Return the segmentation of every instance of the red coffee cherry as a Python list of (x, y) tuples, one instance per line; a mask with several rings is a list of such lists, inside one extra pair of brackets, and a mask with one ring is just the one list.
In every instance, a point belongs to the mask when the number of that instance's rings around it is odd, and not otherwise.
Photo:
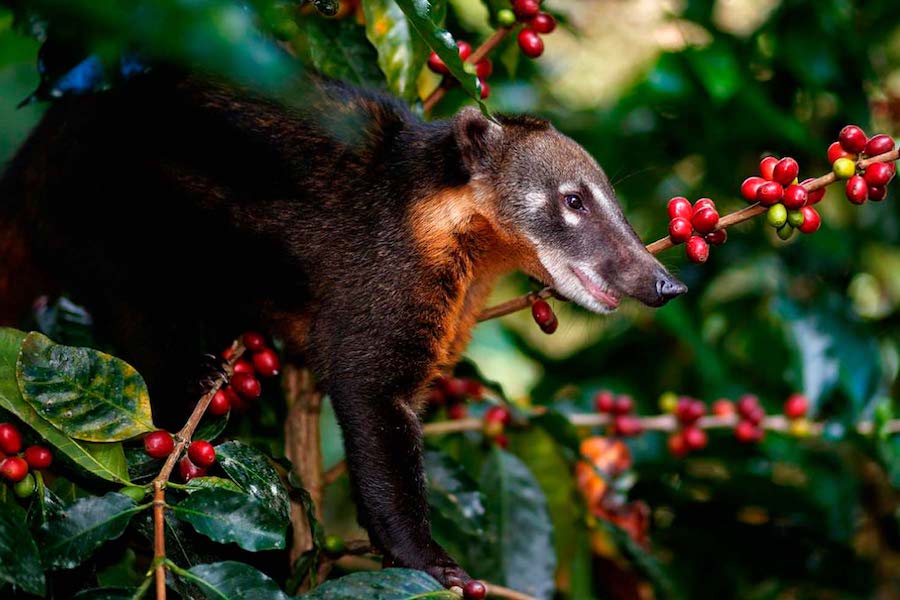
[(704, 263), (707, 261), (709, 253), (709, 247), (706, 241), (702, 237), (696, 236), (692, 236), (688, 241), (686, 245), (686, 254), (689, 260), (695, 263)]
[(710, 208), (714, 210), (716, 209), (714, 201), (712, 199), (703, 197), (699, 199), (695, 202), (693, 207), (694, 213), (699, 211), (704, 208)]
[(253, 352), (259, 351), (266, 347), (266, 342), (265, 338), (261, 333), (253, 331), (248, 331), (243, 334), (242, 339), (244, 345), (248, 351)]
[(783, 189), (781, 185), (773, 181), (769, 181), (759, 186), (757, 193), (757, 201), (764, 206), (770, 206), (779, 202), (783, 195)]
[(490, 95), (491, 90), (488, 82), (484, 79), (479, 79), (480, 93), (480, 97), (482, 100), (487, 99)]
[(251, 362), (246, 359), (242, 357), (235, 361), (233, 368), (233, 373), (244, 373), (248, 374), (253, 375), (255, 371), (253, 366)]
[(684, 456), (688, 453), (689, 449), (681, 432), (674, 432), (667, 438), (667, 446), (669, 451), (674, 457), (679, 458)]
[(206, 475), (206, 470), (194, 464), (187, 455), (179, 461), (179, 471), (183, 481), (186, 483), (197, 477), (202, 477)]
[(465, 380), (461, 378), (450, 377), (448, 378), (444, 378), (441, 383), (443, 389), (446, 394), (452, 398), (457, 399), (461, 399), (465, 397), (467, 393), (467, 385)]
[(259, 398), (261, 394), (261, 384), (254, 376), (246, 373), (235, 373), (232, 377), (230, 383), (231, 388), (242, 398), (246, 400), (255, 400)]
[(486, 587), (481, 581), (475, 580), (471, 580), (463, 587), (463, 596), (464, 600), (484, 600), (487, 592)]
[(867, 143), (864, 152), (868, 157), (877, 156), (892, 151), (895, 145), (893, 138), (884, 134), (880, 134), (872, 137)]
[(188, 448), (188, 456), (194, 464), (201, 468), (207, 468), (215, 463), (216, 459), (216, 452), (213, 446), (207, 441), (198, 440), (192, 442)]
[(534, 30), (527, 28), (523, 28), (519, 33), (517, 37), (518, 44), (523, 54), (531, 58), (537, 58), (542, 55), (544, 48), (543, 42), (538, 34)]
[(530, 20), (537, 16), (540, 12), (540, 3), (536, 0), (514, 0), (512, 7), (513, 11), (519, 20), (524, 21)]
[(759, 407), (759, 402), (758, 397), (752, 394), (743, 394), (738, 400), (736, 406), (738, 414), (745, 419)]
[(894, 176), (895, 170), (892, 164), (881, 162), (869, 165), (864, 172), (863, 176), (866, 182), (870, 186), (886, 186)]
[[(447, 75), (451, 72), (440, 57), (436, 52), (432, 51), (430, 55), (429, 54), (428, 65), (429, 69), (438, 74)], [(471, 55), (472, 49), (471, 45), (469, 43), (462, 41), (457, 41), (457, 45), (459, 53), (460, 59), (464, 61)]]
[(669, 235), (673, 243), (677, 244), (686, 242), (690, 238), (693, 231), (692, 225), (686, 218), (676, 217), (670, 221), (669, 228)]
[(558, 321), (551, 307), (545, 300), (539, 299), (532, 304), (532, 317), (544, 333), (551, 334), (555, 332), (558, 326)]
[(471, 44), (465, 41), (457, 41), (457, 44), (459, 56), (462, 61), (466, 61), (471, 55), (473, 49)]
[(21, 450), (22, 444), (21, 436), (17, 428), (12, 423), (2, 423), (0, 426), (0, 452), (10, 455), (16, 454)]
[(219, 389), (213, 396), (207, 409), (210, 414), (214, 416), (221, 416), (227, 414), (231, 408), (231, 403), (224, 389)]
[(492, 61), (488, 58), (484, 58), (475, 64), (476, 74), (478, 78), (483, 80), (488, 78), (492, 74), (493, 68)]
[(775, 166), (780, 160), (773, 156), (767, 156), (760, 161), (760, 172), (764, 179), (768, 181), (773, 181), (774, 177), (774, 170)]
[(616, 397), (611, 412), (618, 415), (624, 415), (630, 413), (634, 408), (634, 403), (632, 397), (626, 394), (622, 394)]
[(885, 199), (887, 195), (887, 188), (883, 186), (868, 186), (868, 198), (873, 201), (879, 202)]
[(807, 204), (808, 198), (808, 193), (804, 187), (800, 185), (790, 185), (784, 190), (783, 195), (782, 202), (787, 209), (792, 210), (798, 210)]
[(499, 447), (504, 449), (508, 448), (509, 442), (508, 437), (502, 433), (494, 437), (491, 441), (493, 444)]
[(704, 207), (695, 212), (691, 220), (693, 227), (698, 233), (705, 234), (711, 232), (718, 223), (719, 215), (714, 208)]
[(548, 13), (540, 12), (533, 18), (529, 24), (532, 29), (541, 34), (547, 34), (552, 33), (555, 29), (557, 24), (555, 18)]
[(727, 240), (727, 231), (724, 229), (720, 229), (711, 232), (705, 235), (704, 239), (710, 244), (718, 246), (723, 245)]
[(511, 423), (512, 415), (509, 409), (505, 406), (500, 405), (496, 405), (488, 408), (485, 412), (485, 421), (500, 423), (504, 425), (508, 425)]
[(169, 432), (162, 430), (158, 430), (148, 434), (144, 439), (144, 446), (146, 454), (153, 458), (161, 459), (167, 457), (174, 449), (174, 440), (172, 436)]
[(462, 403), (456, 403), (458, 404), (453, 404), (448, 407), (447, 412), (448, 419), (453, 420), (457, 420), (465, 418), (467, 415), (467, 406)]
[(857, 161), (857, 155), (847, 151), (841, 146), (840, 142), (834, 142), (828, 147), (827, 156), (829, 164), (833, 164), (838, 158), (847, 158), (854, 161)]
[(615, 405), (615, 398), (611, 391), (605, 390), (601, 390), (596, 393), (594, 400), (595, 409), (601, 413), (608, 413), (612, 412)]
[(672, 197), (667, 204), (667, 213), (670, 219), (681, 218), (688, 220), (693, 216), (693, 208), (690, 202), (685, 197)]
[(253, 366), (258, 374), (264, 377), (271, 377), (277, 375), (280, 370), (280, 362), (278, 356), (275, 351), (270, 348), (266, 348), (253, 354), (252, 358)]
[[(823, 199), (827, 189), (823, 187), (816, 190), (807, 192), (808, 195), (807, 200), (807, 205), (813, 205), (817, 203)], [(809, 178), (800, 183), (805, 186), (815, 180), (813, 178)]]
[(759, 187), (766, 182), (765, 178), (752, 176), (744, 180), (741, 186), (741, 194), (743, 198), (749, 202), (753, 202), (757, 201), (757, 194)]
[(24, 458), (31, 469), (38, 470), (46, 469), (51, 465), (53, 458), (52, 452), (47, 448), (42, 446), (34, 445), (28, 447), (24, 453)]
[(847, 180), (845, 191), (847, 197), (850, 202), (859, 205), (864, 204), (867, 198), (868, 186), (863, 176), (858, 175), (854, 175)]
[(465, 394), (474, 400), (479, 401), (483, 398), (484, 388), (481, 382), (475, 379), (465, 379)]
[(28, 473), (28, 464), (23, 458), (16, 456), (11, 456), (0, 461), (0, 475), (9, 482), (16, 483), (23, 480)]
[(805, 206), (800, 209), (803, 216), (803, 223), (798, 228), (801, 233), (808, 234), (814, 233), (821, 227), (821, 218), (818, 212), (811, 206)]
[(788, 397), (784, 405), (784, 412), (785, 416), (791, 419), (798, 419), (806, 416), (808, 409), (808, 399), (803, 394), (795, 393)]
[(692, 425), (684, 428), (682, 434), (685, 444), (689, 450), (693, 451), (702, 449), (707, 446), (708, 438), (706, 433), (702, 428)]
[(694, 423), (702, 417), (705, 411), (705, 405), (700, 401), (687, 397), (683, 397), (678, 400), (675, 412), (676, 419), (683, 425), (689, 425)]
[(860, 127), (853, 125), (848, 125), (843, 128), (840, 133), (838, 138), (841, 145), (847, 152), (854, 153), (861, 153), (865, 148), (868, 141), (866, 134)]
[(613, 420), (613, 431), (615, 435), (626, 437), (631, 437), (639, 434), (642, 430), (642, 425), (639, 419), (632, 415), (616, 415)]
[(735, 437), (742, 443), (754, 443), (758, 442), (763, 438), (764, 432), (762, 428), (755, 424), (745, 420), (741, 420), (737, 425), (735, 429)]
[(712, 406), (712, 414), (719, 417), (732, 417), (736, 412), (734, 404), (730, 400), (722, 398), (715, 401)]
[(796, 160), (790, 157), (785, 157), (776, 163), (773, 169), (773, 180), (784, 186), (790, 185), (799, 174), (799, 166)]

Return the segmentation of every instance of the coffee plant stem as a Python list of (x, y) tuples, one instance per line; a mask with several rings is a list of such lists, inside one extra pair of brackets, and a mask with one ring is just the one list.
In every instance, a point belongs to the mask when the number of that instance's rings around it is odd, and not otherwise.
[[(474, 51), (466, 61), (473, 64), (477, 63), (484, 58), (500, 44), (510, 32), (514, 26), (509, 27), (500, 27), (480, 46)], [(451, 87), (456, 84), (456, 80), (451, 77), (444, 77), (440, 85), (436, 88), (427, 96), (423, 102), (423, 108), (426, 113), (431, 111), (436, 104), (443, 98)]]
[[(539, 298), (545, 299), (553, 294), (552, 288), (546, 287), (537, 292), (532, 292), (512, 299), (495, 306), (484, 309), (478, 316), (478, 321), (483, 321), (507, 315), (529, 307)], [(768, 207), (756, 203), (729, 214), (720, 218), (715, 230), (725, 229), (753, 218), (766, 212)], [(900, 160), (900, 148), (893, 151), (858, 161), (858, 167), (863, 169), (869, 165), (879, 162), (891, 162)], [(838, 181), (833, 172), (814, 179), (803, 186), (809, 191), (814, 191)], [(658, 254), (675, 246), (670, 237), (666, 236), (646, 246), (647, 250), (653, 254)]]

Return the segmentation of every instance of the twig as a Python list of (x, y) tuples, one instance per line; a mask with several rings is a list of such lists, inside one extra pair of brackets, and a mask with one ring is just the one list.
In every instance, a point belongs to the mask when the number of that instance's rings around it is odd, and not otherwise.
[(347, 472), (347, 466), (345, 461), (341, 460), (326, 471), (323, 476), (323, 484), (326, 486), (333, 483), (344, 474)]
[[(500, 27), (480, 46), (472, 53), (466, 61), (473, 64), (478, 62), (484, 58), (499, 45), (512, 29), (512, 27)], [(431, 111), (436, 104), (444, 97), (449, 89), (458, 83), (453, 77), (444, 77), (439, 86), (432, 91), (423, 103), (423, 108), (426, 113)]]
[[(536, 293), (532, 292), (497, 305), (483, 310), (478, 317), (478, 321), (483, 321), (507, 315), (530, 306), (535, 301), (535, 295), (545, 298), (551, 295), (552, 291), (551, 287), (546, 287)], [(766, 212), (768, 207), (756, 203), (721, 217), (715, 230), (725, 229), (753, 218)], [(900, 160), (900, 149), (896, 149), (890, 152), (858, 161), (858, 167), (863, 169), (869, 165), (878, 162), (890, 162)], [(809, 191), (814, 191), (838, 181), (833, 173), (829, 173), (807, 183), (803, 186)], [(670, 237), (667, 236), (645, 246), (651, 254), (658, 254), (675, 246)]]
[(487, 592), (488, 596), (500, 598), (504, 598), (510, 600), (536, 600), (536, 598), (506, 587), (490, 583), (486, 583)]
[(227, 383), (233, 371), (234, 364), (243, 353), (245, 349), (242, 343), (238, 340), (231, 344), (231, 353), (224, 365), (224, 373), (217, 378), (209, 390), (200, 399), (183, 427), (175, 436), (175, 445), (156, 478), (152, 481), (153, 495), (154, 549), (156, 588), (156, 600), (166, 600), (166, 571), (167, 565), (164, 530), (165, 518), (164, 510), (166, 505), (165, 494), (165, 487), (172, 472), (183, 451), (188, 444), (207, 409), (212, 398), (219, 389)]

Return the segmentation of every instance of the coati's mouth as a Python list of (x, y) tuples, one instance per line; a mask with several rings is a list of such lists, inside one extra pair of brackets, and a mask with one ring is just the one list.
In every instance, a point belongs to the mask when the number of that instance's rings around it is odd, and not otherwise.
[(601, 278), (600, 283), (596, 282), (589, 276), (576, 266), (570, 266), (572, 271), (580, 281), (582, 285), (593, 298), (605, 304), (611, 309), (617, 308), (621, 300), (609, 290), (609, 286)]

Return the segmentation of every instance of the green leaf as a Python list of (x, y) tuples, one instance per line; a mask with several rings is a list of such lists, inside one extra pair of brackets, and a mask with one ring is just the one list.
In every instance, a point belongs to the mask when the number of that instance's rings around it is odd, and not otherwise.
[(580, 454), (580, 439), (575, 428), (567, 417), (558, 411), (550, 409), (543, 413), (529, 418), (531, 424), (540, 428), (555, 440), (558, 445), (566, 451), (566, 458), (572, 461), (576, 460)]
[(431, 49), (438, 54), (453, 76), (459, 81), (463, 88), (478, 104), (485, 113), (487, 109), (480, 99), (480, 88), (476, 75), (467, 73), (459, 56), (457, 45), (453, 37), (449, 32), (438, 25), (439, 21), (436, 17), (434, 3), (423, 0), (395, 0), (406, 15), (412, 27)]
[(135, 588), (117, 587), (105, 587), (99, 588), (84, 589), (73, 596), (73, 600), (132, 600), (137, 590)]
[(129, 483), (129, 479), (123, 449), (120, 443), (90, 443), (73, 440), (39, 415), (32, 406), (23, 400), (16, 381), (16, 363), (20, 348), (26, 336), (24, 332), (6, 328), (0, 328), (0, 406), (12, 413), (29, 426), (42, 438), (83, 469), (101, 478), (118, 483)]
[(384, 79), (377, 66), (377, 54), (366, 38), (364, 29), (354, 23), (352, 19), (331, 20), (314, 17), (308, 17), (297, 20), (301, 35), (297, 42), (301, 56), (317, 70), (325, 75), (362, 86), (383, 87)]
[(186, 492), (191, 493), (205, 489), (224, 489), (242, 494), (243, 490), (238, 485), (231, 480), (213, 476), (205, 476), (203, 477), (196, 477), (190, 480), (186, 485)]
[(246, 550), (255, 551), (285, 548), (285, 534), (288, 524), (259, 498), (246, 494), (223, 489), (203, 489), (193, 493), (171, 509), (177, 518), (190, 524), (200, 533), (219, 543), (234, 543)]
[(213, 415), (208, 412), (204, 415), (193, 436), (194, 439), (204, 440), (212, 442), (223, 433), (228, 424), (231, 412), (219, 416)]
[(229, 441), (216, 446), (216, 452), (218, 463), (226, 473), (244, 492), (259, 499), (264, 506), (268, 507), (281, 519), (286, 522), (290, 519), (290, 501), (288, 493), (277, 472), (263, 453), (248, 445), (238, 441)]
[(118, 538), (124, 531), (133, 516), (147, 506), (137, 506), (131, 498), (120, 493), (110, 492), (103, 496), (93, 496), (80, 499), (67, 507), (61, 512), (53, 515), (40, 529), (39, 545), (42, 561), (46, 568), (55, 569), (70, 569), (80, 564), (107, 541)]
[(525, 465), (515, 456), (496, 447), (483, 467), (479, 485), (487, 497), (487, 509), (495, 546), (484, 557), (484, 577), (493, 582), (510, 587), (536, 598), (552, 598), (554, 590), (555, 556), (553, 550), (552, 527), (546, 499), (537, 481)]
[(433, 510), (437, 511), (462, 534), (482, 536), (486, 527), (486, 513), (483, 494), (479, 491), (477, 485), (468, 475), (460, 464), (443, 452), (429, 451), (424, 455), (428, 482), (429, 503)]
[(176, 572), (180, 578), (193, 585), (201, 592), (202, 596), (210, 600), (287, 600), (288, 596), (281, 591), (276, 583), (267, 576), (249, 565), (232, 561), (225, 561), (216, 563), (198, 565), (186, 571), (179, 568)]
[(431, 576), (421, 571), (408, 569), (387, 569), (382, 571), (362, 572), (355, 573), (324, 583), (311, 592), (301, 596), (311, 600), (357, 600), (363, 598), (367, 600), (410, 600), (418, 598), (425, 598), (437, 600), (459, 600), (458, 596), (445, 589)]
[(111, 442), (124, 440), (154, 430), (148, 392), (145, 383), (135, 369), (120, 359), (92, 349), (58, 345), (42, 334), (32, 332), (27, 335), (22, 345), (17, 365), (17, 377), (22, 396), (46, 420), (73, 438), (94, 442)]
[(14, 503), (0, 504), (0, 583), (6, 583), (37, 596), (45, 596), (45, 580), (36, 544), (26, 526), (26, 513)]
[[(416, 80), (427, 58), (428, 48), (424, 41), (412, 28), (406, 16), (394, 0), (368, 0), (362, 4), (365, 14), (367, 36), (378, 52), (378, 64), (386, 77), (390, 91), (409, 102), (417, 100), (417, 91)], [(445, 6), (444, 2), (439, 3)]]

